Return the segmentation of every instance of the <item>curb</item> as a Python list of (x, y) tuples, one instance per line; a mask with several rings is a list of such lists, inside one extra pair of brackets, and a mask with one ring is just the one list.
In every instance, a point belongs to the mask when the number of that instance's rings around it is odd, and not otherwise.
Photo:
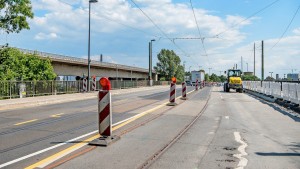
[(295, 112), (299, 113), (300, 115), (300, 109), (299, 104), (297, 104), (287, 100), (285, 100), (282, 98), (275, 98), (275, 97), (271, 95), (267, 95), (262, 93), (257, 92), (246, 89), (244, 89), (245, 92), (260, 98), (265, 100), (269, 102), (275, 103), (283, 107), (294, 111)]

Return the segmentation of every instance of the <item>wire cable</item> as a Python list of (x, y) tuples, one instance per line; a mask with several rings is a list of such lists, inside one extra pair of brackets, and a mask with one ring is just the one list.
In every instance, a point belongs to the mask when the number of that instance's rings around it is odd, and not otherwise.
[(257, 11), (245, 19), (238, 23), (232, 26), (224, 31), (221, 32), (215, 35), (217, 37), (222, 34), (228, 31), (244, 22), (248, 20), (259, 13), (260, 13), (265, 10), (269, 8), (279, 1), (281, 0), (276, 0), (271, 3), (267, 5), (261, 9)]
[(195, 13), (193, 5), (192, 0), (190, 0), (190, 2), (193, 13), (196, 25), (197, 25), (197, 28), (199, 35), (201, 39), (202, 47), (204, 51), (204, 52), (207, 57), (209, 64), (210, 66), (210, 62), (209, 59), (207, 55), (206, 49), (204, 43), (204, 39), (206, 39), (202, 37), (198, 23)]
[(279, 39), (269, 50), (270, 51), (279, 43), (289, 28), (292, 23), (300, 8), (300, 5), (299, 5), (296, 11), (293, 16), (288, 25), (284, 31)]

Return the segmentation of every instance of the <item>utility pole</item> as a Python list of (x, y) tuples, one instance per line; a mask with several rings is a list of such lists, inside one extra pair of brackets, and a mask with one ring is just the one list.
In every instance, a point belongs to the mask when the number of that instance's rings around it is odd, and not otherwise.
[(243, 73), (243, 57), (241, 55), (241, 70)]
[(261, 78), (262, 82), (264, 79), (264, 41), (262, 41), (262, 69), (261, 76), (262, 80)]
[(248, 63), (246, 63), (247, 67), (247, 73), (248, 71)]
[(211, 69), (213, 68), (209, 68), (209, 76), (211, 73)]
[(255, 42), (254, 45), (254, 77), (256, 75), (255, 70), (256, 63), (255, 58)]
[(149, 43), (149, 84), (151, 87), (153, 82), (152, 79), (152, 42), (156, 40), (154, 39), (152, 39)]

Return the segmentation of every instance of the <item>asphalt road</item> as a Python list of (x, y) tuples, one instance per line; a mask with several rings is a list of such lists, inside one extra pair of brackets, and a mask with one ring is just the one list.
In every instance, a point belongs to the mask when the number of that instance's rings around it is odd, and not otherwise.
[[(168, 168), (189, 169), (199, 168), (208, 169), (231, 169), (235, 168), (242, 169), (300, 169), (300, 119), (293, 116), (284, 110), (279, 109), (268, 103), (244, 93), (235, 93), (237, 92), (224, 93), (221, 88), (216, 87), (212, 89), (210, 98), (206, 106), (204, 106), (209, 87), (199, 92), (194, 92), (187, 101), (166, 112), (160, 117), (141, 126), (122, 136), (121, 140), (106, 148), (98, 147), (85, 154), (72, 159), (56, 167), (59, 168), (103, 168), (108, 169), (121, 168), (125, 169), (140, 168), (147, 166), (154, 169), (170, 169)], [(186, 127), (200, 112), (200, 116), (191, 126), (188, 130), (181, 135), (180, 134)], [(173, 139), (179, 136), (179, 139)]]
[[(97, 99), (89, 99), (87, 100), (75, 101), (58, 104), (39, 106), (35, 107), (3, 111), (0, 111), (0, 165), (39, 151), (93, 131), (97, 130)], [(113, 123), (126, 119), (144, 110), (167, 101), (169, 97), (169, 87), (151, 90), (117, 95), (112, 97), (113, 107)], [(6, 168), (20, 168), (33, 163), (38, 160), (65, 148), (64, 145), (60, 147), (10, 165)], [(181, 94), (180, 87), (176, 90), (178, 96)], [(188, 91), (195, 89), (188, 86)]]
[[(183, 168), (228, 169), (238, 168), (255, 169), (300, 169), (300, 119), (271, 104), (247, 94), (234, 92), (224, 93), (221, 87), (206, 88), (202, 90), (191, 93), (187, 101), (180, 101), (179, 105), (161, 111), (158, 109), (149, 115), (135, 121), (135, 125), (128, 127), (124, 126), (119, 130), (125, 130), (120, 140), (108, 147), (100, 147), (86, 146), (64, 159), (55, 160), (55, 153), (60, 152), (61, 155), (70, 145), (62, 146), (11, 165), (6, 168), (22, 168), (30, 165), (43, 166), (62, 168), (103, 168), (107, 169), (122, 168), (126, 169), (141, 168), (146, 164), (153, 169)], [(97, 129), (97, 105), (95, 100), (84, 100), (86, 101), (73, 102), (4, 112), (0, 112), (1, 123), (0, 128), (1, 164), (51, 146), (59, 144)], [(113, 100), (113, 115), (114, 123), (137, 114), (158, 106), (167, 101), (169, 92), (167, 88), (114, 96)], [(17, 125), (13, 125), (31, 119), (39, 119), (33, 122)], [(40, 164), (35, 163), (47, 157), (47, 161)], [(195, 121), (188, 129), (187, 126), (191, 121)], [(77, 145), (76, 141), (72, 143)]]

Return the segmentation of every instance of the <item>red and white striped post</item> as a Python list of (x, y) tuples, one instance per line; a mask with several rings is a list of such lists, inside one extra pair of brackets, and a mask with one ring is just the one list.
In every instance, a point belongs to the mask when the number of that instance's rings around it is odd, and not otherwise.
[(170, 96), (169, 103), (166, 105), (171, 106), (175, 106), (176, 105), (175, 101), (176, 95), (176, 78), (174, 77), (173, 76), (172, 81), (170, 87)]
[(87, 79), (85, 78), (83, 78), (83, 91), (86, 92), (87, 92)]
[(111, 142), (115, 141), (120, 137), (114, 136), (112, 136), (112, 112), (111, 95), (110, 91), (111, 89), (111, 85), (109, 79), (105, 77), (100, 79), (100, 85), (102, 86), (102, 90), (99, 91), (98, 96), (98, 122), (100, 138), (92, 141), (88, 144), (104, 146), (108, 146)]
[(196, 92), (198, 89), (198, 79), (196, 81), (195, 88)]
[(96, 91), (96, 77), (94, 75), (93, 77), (92, 80), (93, 78), (92, 85), (92, 91)]
[(182, 95), (181, 99), (184, 100), (186, 100), (187, 99), (186, 94), (186, 83), (184, 82), (182, 82)]

